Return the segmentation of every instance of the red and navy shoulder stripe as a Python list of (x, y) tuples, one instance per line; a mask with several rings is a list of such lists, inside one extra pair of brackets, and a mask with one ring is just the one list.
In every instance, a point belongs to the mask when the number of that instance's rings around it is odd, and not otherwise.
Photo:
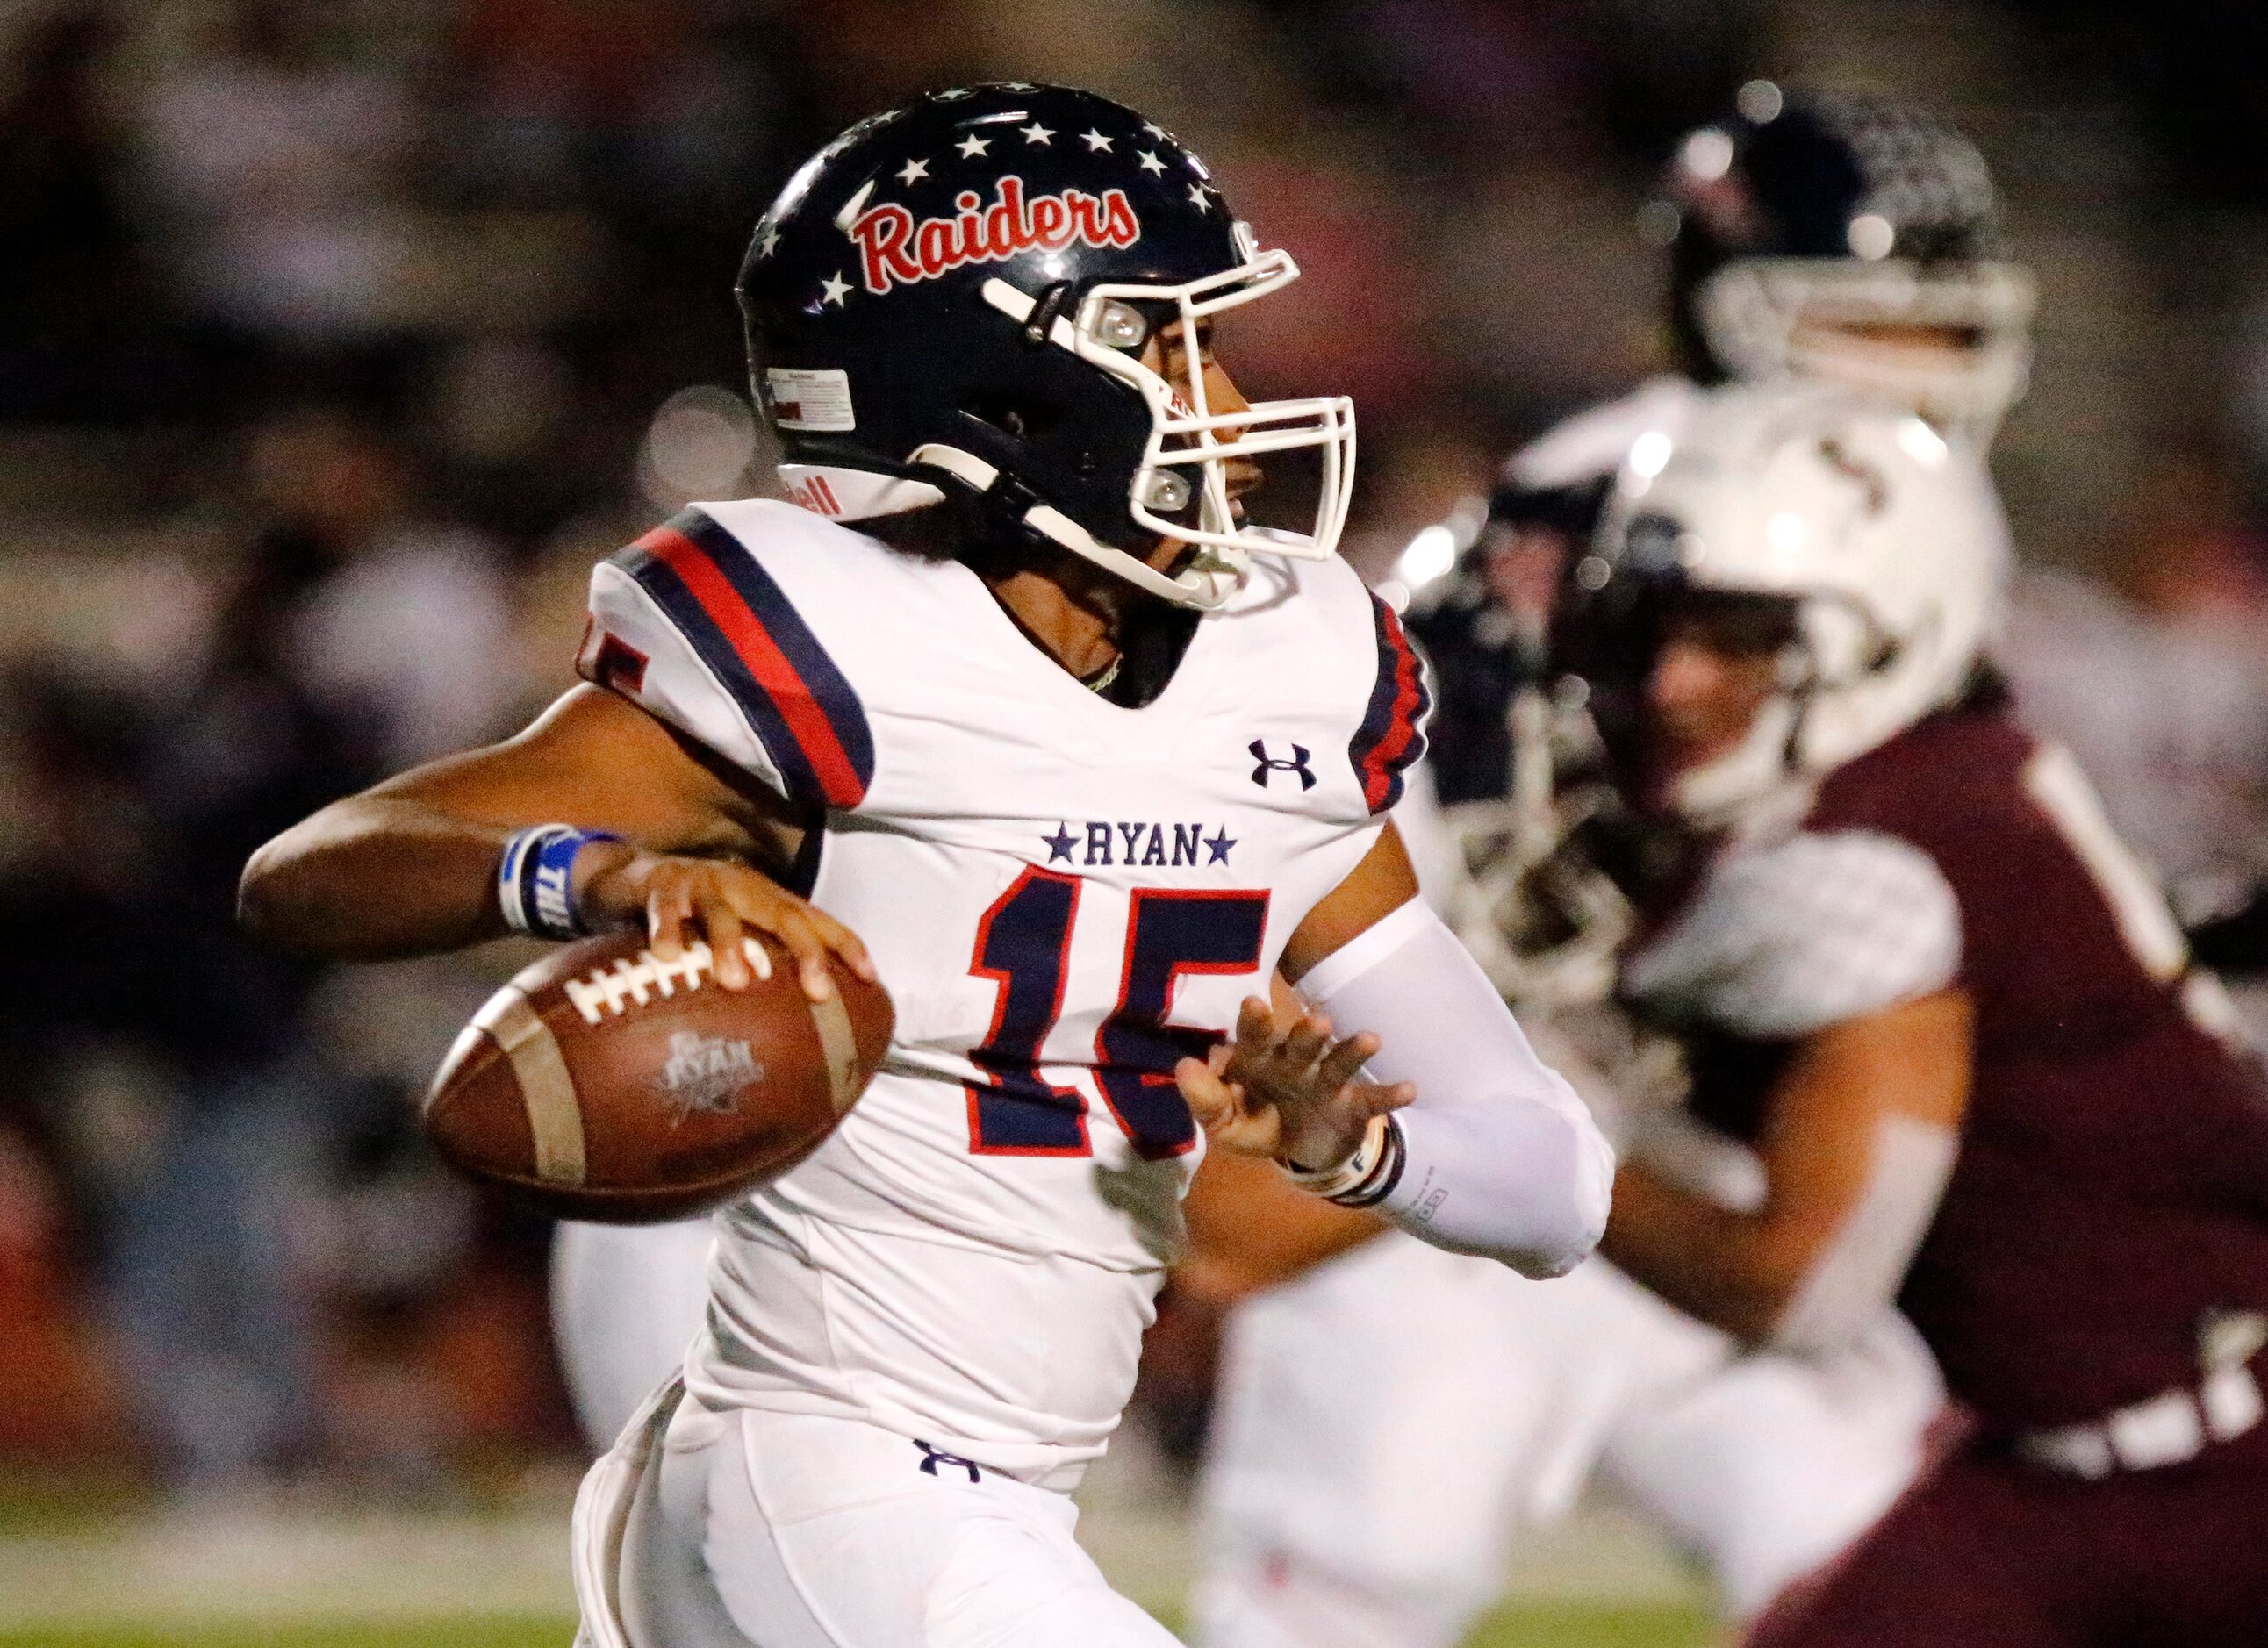
[(1423, 667), (1395, 612), (1374, 594), (1371, 597), (1378, 655), (1378, 673), (1363, 722), (1349, 746), (1350, 761), (1361, 784), (1366, 806), (1373, 815), (1391, 810), (1403, 794), (1404, 771), (1424, 754), (1425, 739), (1421, 728), (1431, 703)]
[(864, 798), (874, 772), (874, 749), (866, 716), (858, 695), (776, 582), (732, 534), (700, 510), (687, 510), (617, 555), (614, 562), (640, 585), (677, 626), (736, 703), (780, 772), (792, 800), (833, 809), (852, 809)]

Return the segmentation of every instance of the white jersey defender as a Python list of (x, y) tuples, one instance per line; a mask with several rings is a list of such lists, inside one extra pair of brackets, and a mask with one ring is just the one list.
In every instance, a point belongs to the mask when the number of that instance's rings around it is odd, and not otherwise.
[[(637, 1571), (636, 1549), (701, 1549), (667, 1525), (694, 1519), (778, 1546), (782, 1573), (798, 1565), (766, 1496), (803, 1503), (816, 1489), (762, 1477), (807, 1453), (855, 1498), (939, 1483), (990, 1487), (992, 1513), (1028, 1497), (1020, 1537), (1043, 1540), (1108, 1631), (1082, 1640), (1147, 1642), (1156, 1628), (1108, 1593), (1069, 1540), (1066, 1490), (1103, 1447), (1130, 1389), (1153, 1295), (1180, 1241), (1179, 1199), (1203, 1146), (1171, 1073), (1179, 1058), (1229, 1033), (1241, 999), (1264, 991), (1289, 934), (1369, 851), (1422, 744), (1423, 677), (1393, 615), (1341, 562), (1263, 562), (1229, 606), (1201, 622), (1168, 685), (1138, 710), (1084, 688), (1021, 634), (967, 566), (915, 557), (783, 503), (740, 502), (694, 508), (596, 570), (582, 668), (740, 771), (826, 820), (806, 854), (811, 900), (861, 934), (897, 1007), (896, 1035), (880, 1074), (828, 1144), (786, 1176), (719, 1215), (708, 1326), (694, 1343), (674, 1421), (667, 1398), (594, 1474), (578, 1516), (578, 1579), (598, 1641), (706, 1640), (704, 1585)], [(873, 1621), (816, 1621), (811, 1640), (886, 1640), (926, 1585), (881, 1570), (922, 1568), (924, 1534), (880, 1524), (820, 1557), (874, 1565)], [(739, 1425), (751, 1465), (690, 1508), (644, 1467)], [(618, 1562), (625, 1527), (644, 1516), (664, 1526)], [(843, 1574), (811, 1585), (840, 1599), (866, 1591)]]

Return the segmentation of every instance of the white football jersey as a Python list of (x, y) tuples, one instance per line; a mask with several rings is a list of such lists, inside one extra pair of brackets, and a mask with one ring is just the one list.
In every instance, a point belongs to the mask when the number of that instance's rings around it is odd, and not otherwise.
[(807, 1162), (722, 1215), (709, 1331), (688, 1370), (694, 1388), (714, 1401), (854, 1415), (1027, 1479), (1061, 1483), (1101, 1449), (1127, 1397), (1152, 1298), (1180, 1238), (1178, 1203), (1202, 1144), (1170, 1074), (1178, 1059), (1228, 1034), (1242, 997), (1261, 993), (1292, 931), (1367, 852), (1419, 749), (1426, 689), (1397, 622), (1343, 563), (1264, 563), (1229, 607), (1204, 619), (1163, 693), (1135, 710), (1089, 692), (1026, 637), (966, 566), (918, 559), (792, 505), (763, 501), (699, 505), (596, 570), (582, 669), (824, 820), (811, 840), (810, 897), (866, 942), (897, 1012), (884, 1068), (834, 1136)]

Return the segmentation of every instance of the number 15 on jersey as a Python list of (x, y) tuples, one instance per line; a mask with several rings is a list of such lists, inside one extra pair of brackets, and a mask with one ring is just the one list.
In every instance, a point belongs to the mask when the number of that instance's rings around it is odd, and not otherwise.
[[(1195, 1125), (1171, 1073), (1182, 1056), (1202, 1056), (1216, 1034), (1166, 1023), (1176, 982), (1183, 974), (1257, 975), (1270, 902), (1267, 892), (1136, 888), (1130, 894), (1117, 998), (1097, 1034), (1092, 1061), (1099, 1089), (1115, 1117), (1146, 1160), (1184, 1153), (1195, 1144)], [(989, 908), (978, 923), (969, 972), (994, 982), (999, 994), (990, 1030), (969, 1056), (988, 1080), (967, 1085), (971, 1150), (983, 1154), (1084, 1156), (1091, 1153), (1085, 1095), (1041, 1076), (1042, 1048), (1063, 1012), (1072, 933), (1079, 922), (1083, 879), (1030, 866)]]

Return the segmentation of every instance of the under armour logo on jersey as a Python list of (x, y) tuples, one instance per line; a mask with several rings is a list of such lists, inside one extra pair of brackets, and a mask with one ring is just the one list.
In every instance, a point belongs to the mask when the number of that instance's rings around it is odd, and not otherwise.
[(935, 1449), (925, 1441), (913, 1439), (924, 1456), (919, 1467), (921, 1472), (935, 1476), (940, 1475), (939, 1464), (967, 1470), (970, 1482), (975, 1483), (981, 1481), (981, 1468), (972, 1460)]
[(1309, 767), (1311, 756), (1308, 748), (1295, 743), (1291, 745), (1292, 759), (1286, 760), (1270, 755), (1264, 740), (1256, 739), (1248, 747), (1256, 763), (1252, 774), (1252, 782), (1263, 789), (1267, 788), (1274, 773), (1281, 771), (1296, 774), (1302, 791), (1313, 789), (1318, 781)]

